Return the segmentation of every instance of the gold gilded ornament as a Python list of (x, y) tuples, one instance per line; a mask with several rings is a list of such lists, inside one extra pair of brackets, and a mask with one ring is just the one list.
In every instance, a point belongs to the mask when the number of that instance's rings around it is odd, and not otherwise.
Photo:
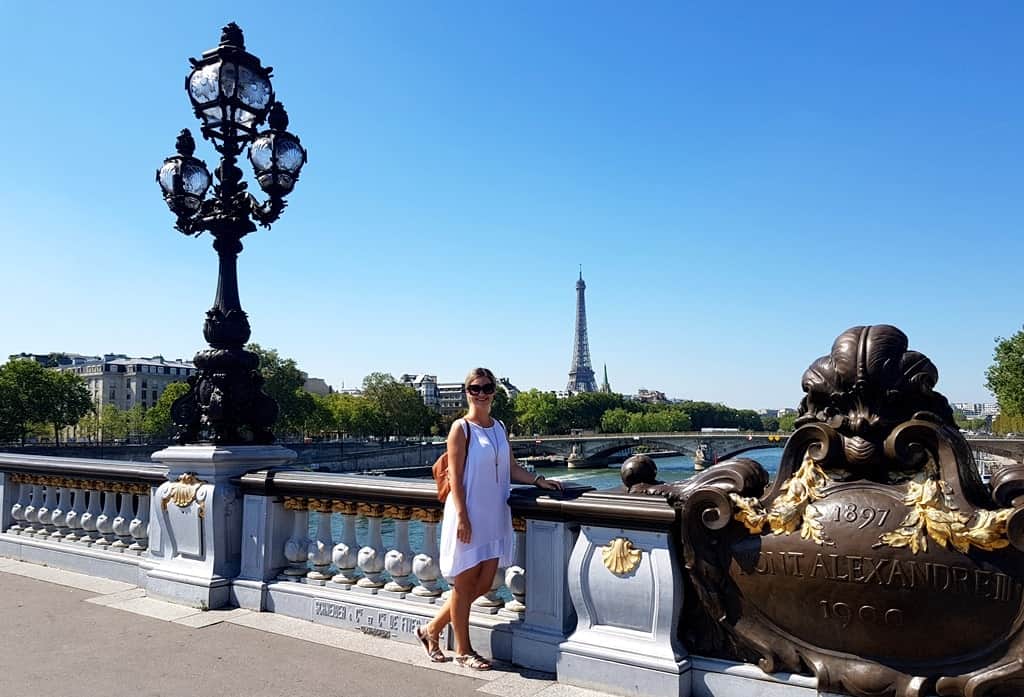
[(968, 525), (971, 517), (960, 512), (953, 499), (951, 487), (943, 480), (929, 477), (927, 472), (922, 472), (910, 483), (903, 501), (911, 509), (895, 530), (882, 534), (874, 547), (886, 545), (897, 548), (906, 547), (914, 554), (928, 550), (928, 537), (946, 549), (951, 547), (962, 553), (967, 553), (972, 545), (987, 552), (1007, 547), (1009, 543), (1007, 536), (1007, 521), (1014, 509), (977, 510), (973, 524)]
[(634, 549), (631, 541), (621, 536), (610, 541), (602, 550), (602, 560), (608, 570), (617, 575), (625, 575), (630, 573), (638, 567), (643, 553), (639, 549)]
[(779, 496), (773, 501), (771, 509), (766, 511), (757, 498), (729, 494), (736, 510), (733, 518), (742, 523), (752, 534), (761, 534), (767, 523), (773, 535), (790, 534), (799, 530), (801, 538), (810, 540), (819, 545), (834, 546), (834, 541), (824, 532), (819, 511), (811, 504), (821, 498), (821, 492), (831, 480), (807, 453), (800, 468), (783, 485)]
[[(194, 473), (188, 472), (180, 475), (177, 481), (169, 486), (161, 501), (161, 509), (166, 511), (168, 500), (180, 508), (186, 508), (196, 501), (197, 494), (201, 486), (209, 482), (198, 479)], [(199, 507), (199, 517), (205, 517), (205, 505), (201, 503)]]

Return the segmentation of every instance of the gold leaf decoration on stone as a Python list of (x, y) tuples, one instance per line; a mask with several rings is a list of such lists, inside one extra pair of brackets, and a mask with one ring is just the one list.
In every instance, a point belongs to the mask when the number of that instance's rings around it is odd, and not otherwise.
[(824, 531), (819, 510), (811, 504), (822, 497), (822, 491), (831, 481), (818, 464), (806, 453), (801, 467), (782, 485), (779, 496), (774, 499), (770, 510), (766, 510), (756, 497), (742, 497), (736, 494), (729, 494), (735, 509), (734, 518), (741, 523), (753, 534), (762, 534), (766, 524), (773, 535), (789, 534), (799, 531), (800, 537), (822, 545), (834, 546), (834, 542)]
[(927, 552), (929, 538), (945, 548), (951, 547), (962, 553), (967, 553), (971, 546), (987, 551), (1008, 547), (1007, 521), (1014, 510), (1009, 508), (994, 510), (977, 510), (971, 523), (971, 516), (961, 512), (955, 503), (950, 486), (941, 479), (931, 478), (926, 471), (921, 473), (910, 482), (903, 502), (911, 508), (896, 530), (880, 535), (876, 548), (885, 545), (897, 548), (908, 548), (914, 555), (921, 551)]
[(338, 500), (332, 500), (332, 512), (347, 515), (357, 515), (357, 504), (354, 502)]
[(635, 570), (639, 564), (643, 553), (639, 549), (634, 549), (631, 541), (621, 536), (610, 541), (602, 550), (602, 560), (608, 570), (617, 575), (626, 575)]
[(306, 510), (307, 506), (305, 497), (292, 497), (286, 496), (284, 499), (284, 507), (286, 510), (301, 511)]
[(202, 485), (208, 482), (198, 479), (194, 473), (188, 472), (180, 475), (177, 481), (169, 486), (161, 502), (162, 509), (166, 511), (168, 500), (180, 508), (187, 508), (195, 502), (197, 493)]
[(308, 511), (332, 513), (330, 501), (325, 499), (311, 498), (308, 499)]
[(414, 507), (411, 512), (412, 519), (428, 523), (440, 523), (443, 517), (443, 513), (442, 509)]

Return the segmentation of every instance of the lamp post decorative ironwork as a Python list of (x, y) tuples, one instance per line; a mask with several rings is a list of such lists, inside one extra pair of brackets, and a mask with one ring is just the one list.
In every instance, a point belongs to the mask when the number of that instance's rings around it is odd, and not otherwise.
[[(242, 249), (241, 238), (257, 229), (256, 224), (268, 228), (279, 218), (286, 205), (285, 196), (291, 192), (308, 157), (298, 138), (287, 131), (288, 117), (282, 104), (275, 99), (270, 80), (272, 68), (262, 66), (259, 58), (245, 51), (243, 31), (233, 22), (223, 28), (219, 46), (190, 61), (193, 69), (184, 82), (203, 135), (221, 155), (211, 198), (206, 197), (212, 178), (204, 162), (194, 156), (195, 142), (188, 128), (181, 131), (176, 142), (177, 154), (167, 158), (155, 175), (166, 202), (177, 218), (175, 228), (190, 236), (210, 231), (219, 259), (219, 275), (214, 305), (207, 313), (202, 332), (210, 347), (194, 356), (197, 373), (189, 379), (190, 390), (172, 404), (177, 443), (270, 444), (275, 439), (270, 429), (277, 417), (277, 404), (261, 390), (263, 380), (258, 371), (258, 355), (244, 349), (252, 331), (239, 299), (236, 261)], [(261, 203), (249, 191), (236, 162), (246, 147), (256, 180), (268, 198)], [(268, 129), (259, 130), (265, 121)]]

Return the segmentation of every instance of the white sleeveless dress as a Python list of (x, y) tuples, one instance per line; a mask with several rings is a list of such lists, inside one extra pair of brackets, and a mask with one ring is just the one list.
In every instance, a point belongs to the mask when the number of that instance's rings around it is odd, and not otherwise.
[(440, 554), (440, 571), (445, 578), (451, 580), (460, 573), (488, 559), (499, 558), (499, 566), (508, 566), (514, 562), (514, 538), (510, 508), (507, 502), (510, 492), (510, 455), (506, 433), (501, 424), (495, 419), (491, 428), (484, 428), (467, 420), (462, 421), (470, 427), (466, 466), (464, 470), (463, 484), (466, 495), (466, 506), (472, 529), (471, 542), (463, 543), (457, 540), (457, 516), (454, 496), (449, 495), (446, 501), (441, 529)]

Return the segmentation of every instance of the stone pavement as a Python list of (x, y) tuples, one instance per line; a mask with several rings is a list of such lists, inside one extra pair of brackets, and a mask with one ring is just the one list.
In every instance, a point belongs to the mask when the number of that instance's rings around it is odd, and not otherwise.
[(498, 666), (490, 672), (474, 672), (449, 663), (431, 664), (420, 647), (286, 617), (238, 609), (206, 612), (146, 597), (144, 590), (126, 584), (0, 557), (0, 697), (30, 694), (83, 697), (175, 697), (199, 693), (219, 697), (281, 697), (285, 695), (366, 695), (393, 694), (447, 697), (606, 697), (601, 693), (558, 684), (550, 674)]

